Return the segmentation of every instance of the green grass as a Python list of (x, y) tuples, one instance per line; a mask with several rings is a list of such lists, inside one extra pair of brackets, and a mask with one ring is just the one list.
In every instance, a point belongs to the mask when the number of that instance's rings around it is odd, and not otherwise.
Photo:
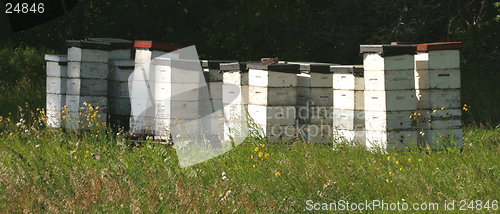
[[(500, 188), (500, 154), (500, 128), (464, 128), (464, 152), (456, 150), (444, 151), (412, 150), (408, 152), (374, 152), (339, 142), (336, 146), (297, 142), (290, 144), (268, 143), (264, 140), (252, 138), (229, 152), (208, 161), (186, 168), (180, 168), (174, 147), (144, 141), (140, 147), (130, 145), (122, 132), (114, 133), (102, 127), (83, 132), (76, 132), (43, 128), (43, 118), (32, 125), (3, 119), (0, 126), (4, 128), (0, 135), (0, 210), (8, 213), (25, 211), (38, 212), (76, 212), (80, 213), (111, 212), (173, 212), (177, 213), (200, 212), (244, 213), (286, 211), (300, 212), (307, 211), (306, 201), (333, 203), (340, 200), (359, 203), (368, 200), (382, 200), (396, 203), (405, 201), (410, 203), (439, 203), (440, 211), (445, 201), (455, 200), (457, 209), (459, 200), (498, 200), (497, 193)], [(224, 180), (222, 173), (229, 179)], [(264, 156), (259, 158), (259, 151)]]

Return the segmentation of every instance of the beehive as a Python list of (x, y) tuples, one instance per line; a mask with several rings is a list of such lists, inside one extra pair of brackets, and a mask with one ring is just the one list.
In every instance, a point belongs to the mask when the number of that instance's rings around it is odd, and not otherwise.
[(128, 59), (114, 59), (109, 61), (108, 89), (109, 112), (110, 116), (110, 122), (111, 126), (116, 127), (122, 127), (128, 130), (129, 126), (131, 110), (130, 93), (130, 89), (132, 85), (132, 73), (134, 69), (134, 60)]
[[(74, 129), (87, 128), (91, 125), (87, 123), (87, 119), (96, 112), (97, 117), (93, 117), (93, 121), (88, 122), (101, 123), (107, 122), (108, 99), (107, 94), (108, 84), (107, 80), (109, 72), (108, 67), (108, 59), (110, 47), (109, 43), (96, 42), (92, 41), (85, 41), (69, 40), (65, 43), (68, 48), (68, 77), (66, 81), (67, 92), (66, 103), (67, 108), (66, 123), (66, 128)], [(89, 117), (83, 118), (84, 114)], [(99, 105), (99, 109), (95, 108)], [(91, 105), (90, 109), (88, 104)]]
[[(297, 76), (300, 72), (300, 66), (295, 64), (275, 63), (271, 64), (253, 63), (248, 63), (248, 114), (262, 130), (268, 139), (279, 140), (295, 137), (295, 131), (292, 136), (290, 129), (294, 129), (296, 114), (297, 92), (296, 88), (297, 84)], [(288, 132), (277, 132), (277, 130), (288, 130)]]
[(248, 71), (245, 63), (236, 62), (234, 63), (221, 63), (220, 68), (223, 72), (223, 79), (222, 94), (224, 123), (224, 140), (229, 141), (232, 139), (238, 139), (244, 136), (248, 129), (247, 123), (248, 91)]
[[(433, 149), (445, 146), (457, 146), (461, 148), (463, 144), (462, 133), (461, 114), (462, 108), (460, 98), (460, 52), (461, 44), (456, 42), (447, 42), (443, 43), (429, 43), (417, 45), (417, 53), (415, 57), (415, 68), (414, 72), (416, 89), (417, 102), (417, 106), (421, 115), (418, 119), (418, 127), (421, 133), (418, 137), (418, 143), (424, 147), (426, 143)], [(453, 143), (449, 142), (453, 139)]]
[(47, 74), (46, 89), (47, 95), (46, 104), (47, 126), (55, 128), (61, 128), (63, 125), (63, 120), (61, 112), (65, 104), (66, 106), (66, 88), (67, 66), (67, 55), (51, 55), (47, 54), (45, 55)]
[[(154, 134), (155, 128), (155, 108), (157, 104), (155, 101), (155, 82), (164, 82), (164, 79), (169, 77), (168, 71), (166, 70), (162, 73), (158, 73), (153, 64), (152, 61), (156, 58), (167, 55), (166, 58), (178, 58), (178, 55), (166, 53), (182, 48), (179, 46), (165, 43), (149, 41), (138, 40), (134, 42), (135, 54), (135, 67), (132, 76), (130, 95), (131, 106), (130, 129), (133, 134)], [(163, 71), (160, 67), (159, 72)], [(170, 68), (167, 64), (165, 67)], [(161, 67), (161, 63), (157, 63)], [(164, 76), (160, 76), (160, 74), (164, 74)]]
[(366, 141), (366, 146), (370, 148), (380, 146), (383, 148), (392, 148), (405, 149), (416, 142), (416, 124), (409, 115), (417, 111), (417, 102), (415, 94), (415, 82), (413, 73), (414, 67), (414, 55), (416, 51), (416, 46), (404, 45), (360, 45), (360, 51), (363, 55), (364, 77), (364, 98)]

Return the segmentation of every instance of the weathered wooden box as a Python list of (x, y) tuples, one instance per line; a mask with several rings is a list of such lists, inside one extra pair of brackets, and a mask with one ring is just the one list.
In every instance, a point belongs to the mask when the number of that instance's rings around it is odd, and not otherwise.
[(297, 101), (297, 93), (295, 87), (272, 87), (248, 86), (248, 104), (270, 106), (286, 106), (295, 105)]
[(364, 96), (365, 92), (361, 90), (333, 90), (334, 101), (333, 105), (334, 109), (351, 110), (364, 110), (364, 104), (365, 100)]
[(109, 69), (108, 80), (115, 81), (125, 82), (126, 81), (132, 81), (133, 76), (130, 75), (134, 72), (135, 65), (134, 60), (110, 60), (109, 63)]
[(360, 45), (360, 51), (363, 55), (363, 63), (365, 71), (373, 71), (380, 70), (378, 71), (399, 70), (414, 70), (414, 55), (417, 49), (417, 46), (407, 45)]
[(108, 98), (109, 114), (114, 115), (130, 115), (131, 113), (131, 102), (129, 98), (122, 98), (114, 97), (110, 97)]
[(68, 55), (67, 57), (68, 61), (73, 62), (86, 62), (103, 63), (107, 63), (108, 61), (108, 56), (109, 52), (107, 50), (89, 49), (84, 49), (77, 47), (72, 47), (68, 48)]
[(66, 78), (57, 77), (51, 76), (47, 76), (46, 79), (46, 92), (52, 94), (66, 94)]
[(310, 105), (313, 106), (329, 106), (333, 107), (334, 103), (333, 90), (331, 87), (321, 87), (323, 88), (317, 87), (311, 87), (310, 89), (311, 93), (310, 98)]
[(432, 70), (420, 69), (415, 71), (415, 85), (416, 89), (459, 89), (461, 86), (460, 73), (459, 69)]
[(364, 130), (365, 128), (365, 113), (364, 111), (352, 110), (346, 110), (334, 109), (333, 114), (333, 127), (340, 130)]
[(46, 73), (47, 77), (66, 77), (67, 75), (67, 55), (55, 55), (47, 54), (45, 55), (46, 67)]
[(308, 108), (309, 112), (308, 111), (309, 119), (309, 124), (314, 125), (331, 125), (333, 124), (334, 114), (334, 110), (332, 106), (312, 106)]

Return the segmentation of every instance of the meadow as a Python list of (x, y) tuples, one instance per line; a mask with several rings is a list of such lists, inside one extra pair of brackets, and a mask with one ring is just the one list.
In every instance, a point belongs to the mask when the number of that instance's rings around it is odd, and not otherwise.
[[(333, 144), (312, 144), (295, 139), (288, 144), (269, 142), (254, 135), (231, 151), (208, 161), (185, 168), (179, 168), (175, 147), (146, 140), (138, 144), (130, 143), (123, 129), (113, 130), (105, 124), (97, 123), (90, 114), (88, 118), (92, 125), (89, 130), (76, 132), (68, 130), (46, 128), (44, 67), (43, 54), (51, 51), (30, 48), (12, 49), (5, 47), (0, 52), (1, 79), (0, 110), (0, 213), (30, 212), (111, 213), (245, 213), (308, 212), (341, 201), (355, 203), (378, 200), (388, 203), (408, 204), (408, 211), (418, 207), (423, 212), (445, 212), (445, 203), (454, 202), (454, 209), (490, 213), (497, 212), (500, 186), (500, 126), (475, 120), (474, 116), (487, 118), (496, 109), (484, 107), (481, 96), (484, 86), (494, 88), (493, 79), (491, 85), (478, 78), (469, 77), (463, 88), (469, 89), (478, 96), (461, 101), (469, 107), (463, 113), (465, 118), (472, 118), (464, 123), (464, 150), (452, 148), (438, 151), (412, 147), (409, 151), (371, 151), (339, 139), (332, 139)], [(390, 211), (373, 207), (360, 213), (384, 213)], [(474, 89), (469, 85), (483, 85), (478, 89)]]

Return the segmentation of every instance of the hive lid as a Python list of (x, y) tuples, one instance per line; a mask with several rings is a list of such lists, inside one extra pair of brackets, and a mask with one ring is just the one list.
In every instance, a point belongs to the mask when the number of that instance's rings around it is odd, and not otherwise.
[(220, 70), (223, 72), (247, 72), (248, 70), (246, 65), (248, 64), (245, 62), (234, 62), (232, 63), (220, 63)]
[(413, 55), (415, 54), (417, 50), (417, 46), (413, 45), (360, 45), (360, 52), (361, 54), (366, 53), (374, 53), (378, 54), (382, 56), (387, 56), (406, 55)]
[(46, 61), (61, 62), (67, 62), (67, 55), (57, 55), (49, 54), (45, 54), (45, 59)]
[(247, 66), (250, 69), (255, 69), (273, 71), (277, 72), (292, 73), (296, 73), (296, 74), (300, 73), (300, 65), (296, 64), (290, 64), (280, 63), (268, 64), (264, 65), (260, 63), (251, 62), (253, 63), (248, 63)]
[(335, 66), (330, 66), (330, 71), (331, 73), (346, 74), (351, 74), (355, 76), (362, 77), (364, 76), (364, 66), (362, 65), (333, 65)]
[(338, 64), (330, 63), (325, 63), (307, 62), (288, 62), (288, 64), (297, 64), (301, 67), (298, 69), (304, 73), (314, 72), (321, 73), (330, 73), (329, 66), (335, 65), (339, 65)]
[(137, 48), (143, 48), (152, 50), (167, 51), (174, 51), (182, 48), (182, 46), (178, 45), (171, 44), (160, 42), (153, 41), (147, 40), (137, 40), (135, 41), (134, 42), (134, 47)]
[(220, 69), (220, 64), (223, 63), (228, 63), (237, 62), (237, 60), (201, 60), (201, 64), (203, 68), (214, 69)]
[(129, 49), (133, 48), (133, 42), (129, 40), (120, 39), (116, 38), (90, 38), (87, 40), (97, 42), (106, 43), (110, 45), (111, 49)]
[(442, 50), (461, 49), (462, 44), (460, 43), (462, 42), (439, 42), (435, 43), (430, 43), (416, 44), (417, 48), (417, 51), (425, 52), (429, 51), (438, 50)]
[(71, 47), (77, 47), (83, 49), (87, 49), (106, 50), (110, 50), (111, 48), (110, 44), (108, 43), (99, 42), (95, 41), (91, 41), (73, 40), (66, 40), (66, 47), (70, 48)]

